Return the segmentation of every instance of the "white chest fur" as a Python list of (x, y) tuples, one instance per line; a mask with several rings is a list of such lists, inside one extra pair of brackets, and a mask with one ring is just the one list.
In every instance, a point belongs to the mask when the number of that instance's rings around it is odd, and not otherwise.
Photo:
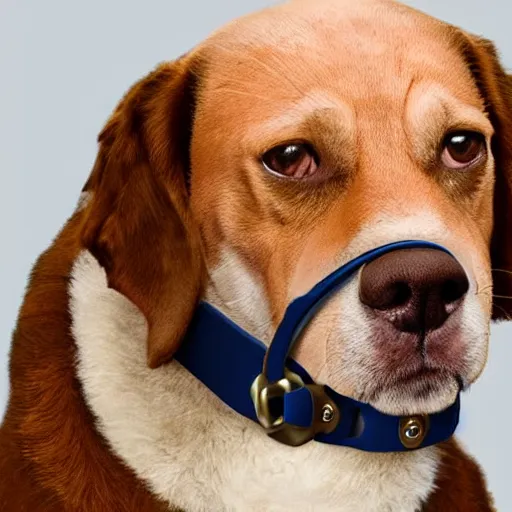
[(82, 383), (87, 403), (98, 418), (98, 427), (116, 453), (163, 499), (188, 511), (295, 511), (414, 512), (432, 491), (438, 460), (437, 450), (433, 448), (406, 454), (370, 454), (312, 442), (300, 448), (289, 448), (269, 439), (258, 426), (232, 412), (176, 362), (154, 370), (147, 368), (145, 343), (147, 328), (145, 319), (135, 306), (123, 296), (107, 287), (105, 272), (88, 252), (83, 252), (75, 264), (70, 292), (73, 334), (78, 348), (78, 376)]

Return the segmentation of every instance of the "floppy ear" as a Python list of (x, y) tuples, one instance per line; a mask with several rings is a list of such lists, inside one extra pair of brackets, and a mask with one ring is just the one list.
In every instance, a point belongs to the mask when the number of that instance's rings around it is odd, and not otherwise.
[(494, 194), (494, 224), (491, 248), (491, 258), (493, 281), (493, 320), (512, 319), (512, 269), (512, 77), (506, 73), (500, 63), (496, 49), (491, 41), (465, 34), (462, 50), (478, 87), (485, 102), (489, 117), (495, 132), (492, 142), (492, 150), (495, 160), (496, 176)]
[(83, 246), (90, 250), (106, 270), (109, 285), (130, 299), (144, 314), (148, 323), (147, 355), (149, 367), (154, 368), (170, 359), (177, 348), (194, 311), (201, 289), (202, 261), (199, 237), (188, 203), (187, 178), (189, 162), (189, 143), (193, 114), (196, 77), (191, 65), (184, 60), (162, 65), (132, 87), (122, 100), (99, 136), (99, 152), (91, 175), (84, 188), (92, 196), (85, 210), (81, 235)]

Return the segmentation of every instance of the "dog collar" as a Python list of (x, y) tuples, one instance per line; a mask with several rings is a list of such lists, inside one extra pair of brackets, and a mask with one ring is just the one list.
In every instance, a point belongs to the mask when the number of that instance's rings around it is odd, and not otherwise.
[(451, 254), (446, 248), (430, 242), (411, 240), (388, 244), (366, 252), (337, 269), (317, 284), (306, 294), (291, 302), (268, 347), (233, 322), (217, 309), (204, 301), (199, 304), (181, 347), (174, 358), (234, 411), (260, 424), (272, 438), (287, 445), (298, 446), (313, 440), (324, 443), (349, 447), (370, 452), (395, 452), (412, 450), (429, 446), (445, 441), (453, 435), (459, 420), (460, 394), (452, 405), (443, 411), (429, 415), (395, 416), (382, 413), (370, 405), (339, 394), (328, 386), (316, 384), (303, 367), (288, 356), (293, 345), (326, 298), (348, 280), (361, 266), (389, 252), (400, 249), (421, 248), (432, 248)]

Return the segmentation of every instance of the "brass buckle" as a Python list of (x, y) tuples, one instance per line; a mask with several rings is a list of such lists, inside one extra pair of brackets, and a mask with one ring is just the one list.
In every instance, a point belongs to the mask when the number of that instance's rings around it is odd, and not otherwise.
[[(266, 429), (269, 436), (282, 443), (291, 446), (299, 446), (311, 440), (319, 433), (331, 433), (339, 423), (340, 417), (340, 411), (336, 405), (325, 392), (324, 387), (317, 384), (305, 385), (300, 376), (285, 368), (285, 377), (278, 381), (270, 383), (264, 374), (260, 374), (254, 381), (251, 387), (251, 395), (258, 420), (262, 426)], [(282, 400), (285, 394), (303, 387), (307, 387), (311, 393), (313, 398), (314, 418), (311, 426), (306, 428), (288, 424), (284, 422), (283, 410), (278, 400)]]

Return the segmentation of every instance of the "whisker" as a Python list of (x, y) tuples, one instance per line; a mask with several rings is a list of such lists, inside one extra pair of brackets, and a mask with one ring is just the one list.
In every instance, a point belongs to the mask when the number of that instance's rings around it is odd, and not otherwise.
[(479, 295), (489, 293), (487, 292), (492, 291), (493, 286), (492, 284), (487, 286), (486, 286), (481, 289), (478, 289), (478, 287), (475, 295)]
[(504, 269), (499, 269), (495, 268), (497, 269), (491, 269), (491, 272), (502, 272), (512, 276), (512, 271)]
[(512, 320), (512, 318), (505, 309), (497, 304), (493, 304), (494, 307), (496, 307), (501, 310), (504, 314), (507, 321), (508, 321)]
[(495, 298), (503, 299), (512, 300), (512, 296), (496, 295), (493, 294), (492, 296)]

